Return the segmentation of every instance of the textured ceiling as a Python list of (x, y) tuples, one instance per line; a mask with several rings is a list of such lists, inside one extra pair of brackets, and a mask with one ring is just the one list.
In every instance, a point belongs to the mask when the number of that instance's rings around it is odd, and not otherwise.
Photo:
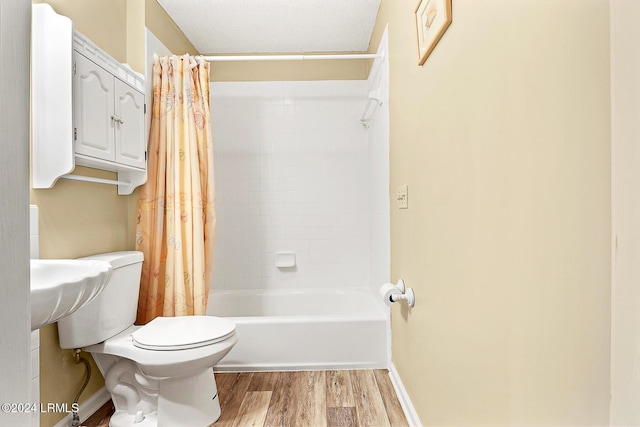
[(172, 18), (199, 52), (203, 54), (228, 53), (264, 53), (333, 52), (366, 51), (368, 46), (380, 2), (380, 0), (157, 0)]

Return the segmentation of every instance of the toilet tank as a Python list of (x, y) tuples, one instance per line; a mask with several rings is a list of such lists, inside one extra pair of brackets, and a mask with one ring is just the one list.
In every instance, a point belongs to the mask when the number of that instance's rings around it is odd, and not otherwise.
[(113, 270), (111, 279), (102, 292), (91, 302), (70, 315), (58, 321), (59, 342), (61, 348), (71, 349), (84, 347), (102, 342), (123, 331), (134, 324), (136, 317), (143, 257), (143, 253), (138, 251), (125, 251), (100, 254), (82, 258), (109, 262)]

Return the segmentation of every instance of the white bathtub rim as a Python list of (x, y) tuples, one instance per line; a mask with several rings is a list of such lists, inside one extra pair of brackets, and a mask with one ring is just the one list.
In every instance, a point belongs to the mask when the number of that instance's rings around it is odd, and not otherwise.
[(369, 287), (342, 287), (328, 288), (253, 288), (231, 289), (218, 289), (212, 288), (209, 290), (209, 294), (223, 294), (246, 295), (261, 295), (300, 294), (305, 295), (311, 293), (342, 293), (342, 294), (355, 292), (360, 293), (365, 293), (368, 295), (372, 295), (373, 293)]
[(307, 323), (342, 323), (346, 320), (356, 322), (354, 321), (377, 322), (385, 322), (386, 318), (382, 315), (351, 315), (334, 315), (301, 315), (257, 316), (224, 316), (224, 318), (229, 319), (238, 324), (252, 323), (270, 323), (274, 324)]
[[(238, 319), (251, 319), (266, 318), (273, 319), (294, 317), (299, 320), (312, 320), (317, 317), (322, 317), (326, 319), (334, 318), (338, 321), (342, 321), (346, 318), (356, 320), (372, 320), (382, 318), (389, 320), (390, 309), (375, 297), (369, 288), (355, 288), (348, 288), (266, 289), (210, 290), (209, 295), (209, 301), (207, 315), (211, 316)], [(274, 297), (277, 302), (291, 301), (291, 307), (295, 307), (292, 312), (268, 312), (274, 308), (283, 308), (276, 303), (273, 307), (268, 304), (264, 308), (265, 312), (252, 313), (252, 308), (256, 304), (255, 300), (274, 301)], [(300, 305), (296, 305), (296, 298), (303, 297), (305, 302), (312, 301), (314, 297), (324, 298), (323, 303), (310, 306), (309, 311), (300, 311)], [(338, 309), (331, 303), (339, 299)], [(345, 307), (345, 301), (340, 298), (347, 298)], [(350, 301), (354, 301), (353, 305), (349, 305)], [(218, 305), (213, 301), (217, 299)], [(322, 307), (326, 307), (325, 313)]]

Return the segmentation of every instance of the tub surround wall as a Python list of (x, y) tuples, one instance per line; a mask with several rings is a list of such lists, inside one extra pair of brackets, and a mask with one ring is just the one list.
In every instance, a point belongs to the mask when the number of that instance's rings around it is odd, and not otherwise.
[[(382, 96), (382, 105), (377, 107), (370, 121), (367, 136), (369, 151), (369, 185), (371, 193), (370, 206), (370, 256), (369, 260), (370, 274), (370, 287), (374, 295), (378, 295), (379, 289), (382, 284), (390, 282), (390, 222), (389, 159), (389, 67), (388, 36), (384, 34), (376, 53), (385, 55), (385, 60), (377, 59), (373, 65), (367, 83), (367, 91), (370, 92), (379, 89)], [(382, 299), (377, 298), (379, 305), (384, 306)], [(389, 312), (385, 305), (385, 312)]]
[[(369, 267), (371, 184), (369, 180), (369, 145), (366, 131), (358, 121), (366, 101), (366, 81), (324, 81), (320, 82), (245, 82), (211, 83), (212, 125), (216, 140), (215, 155), (217, 226), (213, 289), (282, 288), (320, 288), (369, 287)], [(292, 268), (276, 268), (275, 261), (277, 251), (295, 251), (297, 265)]]
[(382, 1), (371, 50), (375, 50), (384, 26), (388, 23), (390, 60), (390, 150), (391, 194), (401, 185), (409, 185), (409, 210), (400, 210), (391, 204), (391, 279), (402, 278), (416, 290), (417, 300), (413, 310), (400, 305), (392, 309), (393, 361), (424, 425), (608, 425), (609, 404), (610, 300), (610, 193), (609, 0), (486, 0), (453, 0), (453, 22), (423, 66), (418, 66), (414, 9), (417, 2)]

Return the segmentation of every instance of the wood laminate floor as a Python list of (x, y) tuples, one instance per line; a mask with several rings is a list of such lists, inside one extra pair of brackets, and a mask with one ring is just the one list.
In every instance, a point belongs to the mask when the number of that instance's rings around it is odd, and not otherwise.
[[(350, 371), (259, 372), (231, 373), (216, 373), (216, 378), (222, 414), (213, 427), (341, 427), (345, 426), (354, 427), (374, 426), (395, 427), (409, 427), (386, 370), (356, 370)], [(108, 427), (109, 419), (113, 411), (113, 403), (109, 402), (82, 424), (87, 427)]]

